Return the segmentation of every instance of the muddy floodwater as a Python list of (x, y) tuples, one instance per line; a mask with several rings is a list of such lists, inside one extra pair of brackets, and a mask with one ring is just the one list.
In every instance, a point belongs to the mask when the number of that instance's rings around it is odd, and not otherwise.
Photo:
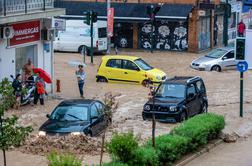
[[(121, 52), (121, 54), (138, 56), (142, 58), (152, 66), (161, 69), (166, 73), (168, 77), (179, 76), (201, 76), (205, 82), (209, 103), (209, 112), (218, 113), (216, 114), (224, 115), (226, 120), (226, 127), (223, 132), (229, 133), (236, 132), (239, 136), (244, 136), (251, 132), (252, 126), (252, 71), (249, 71), (244, 74), (244, 118), (239, 118), (239, 74), (237, 71), (211, 72), (197, 71), (190, 68), (189, 66), (192, 60), (201, 55), (199, 54), (167, 52), (156, 52), (152, 54), (148, 52), (131, 52)], [(85, 89), (84, 96), (87, 98), (97, 98), (102, 100), (106, 92), (111, 92), (114, 94), (121, 94), (117, 99), (120, 105), (113, 116), (113, 124), (109, 131), (106, 134), (106, 139), (109, 140), (113, 132), (122, 132), (133, 131), (142, 141), (150, 138), (152, 122), (142, 120), (142, 109), (144, 104), (148, 98), (148, 89), (140, 85), (121, 84), (111, 83), (96, 83), (96, 79), (95, 76), (102, 56), (94, 56), (94, 64), (90, 64), (90, 58), (86, 56), (86, 62), (87, 66), (84, 68), (87, 74), (87, 78), (85, 84)], [(83, 57), (77, 53), (55, 53), (55, 78), (61, 80), (61, 92), (56, 95), (63, 99), (79, 98), (77, 83), (74, 73), (76, 68), (72, 67), (68, 62), (75, 61), (83, 61)], [(10, 111), (9, 114), (14, 113), (18, 115), (20, 124), (31, 125), (34, 127), (34, 133), (36, 134), (40, 126), (46, 119), (46, 114), (51, 112), (56, 105), (62, 100), (59, 99), (55, 99), (46, 102), (45, 106), (31, 106), (23, 107), (21, 111)], [(156, 130), (157, 135), (169, 133), (170, 129), (179, 124), (157, 123)], [(91, 164), (99, 162), (98, 156), (84, 156), (84, 163)], [(44, 160), (38, 156), (38, 162), (47, 162)], [(108, 160), (107, 153), (104, 160)]]

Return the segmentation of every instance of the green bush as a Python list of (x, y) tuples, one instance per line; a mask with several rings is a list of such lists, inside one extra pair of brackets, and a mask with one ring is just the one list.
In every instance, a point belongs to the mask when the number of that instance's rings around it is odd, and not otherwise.
[(133, 133), (125, 133), (121, 134), (114, 134), (110, 142), (106, 144), (106, 147), (108, 151), (112, 156), (112, 158), (121, 162), (126, 163), (133, 159), (134, 155), (134, 151), (138, 148), (138, 142), (136, 137), (134, 137)]
[(129, 161), (129, 165), (136, 166), (158, 166), (158, 156), (155, 150), (151, 147), (140, 147), (134, 151), (134, 157), (133, 159)]
[(102, 166), (129, 166), (126, 164), (122, 163), (113, 161), (113, 162), (103, 164)]
[[(168, 165), (175, 161), (176, 160), (180, 159), (182, 155), (186, 153), (189, 144), (189, 140), (188, 138), (174, 135), (161, 135), (163, 136), (158, 136), (156, 139), (156, 149), (158, 157), (158, 159), (160, 163), (160, 165)], [(151, 146), (152, 144), (151, 140), (149, 140), (147, 144), (147, 146)]]
[(59, 154), (52, 152), (54, 153), (49, 154), (47, 157), (47, 158), (49, 161), (49, 166), (81, 166), (82, 164), (81, 160), (79, 160), (74, 156), (70, 154)]
[(198, 146), (202, 145), (207, 144), (209, 140), (216, 138), (224, 127), (225, 125), (224, 117), (219, 115), (211, 114), (213, 113), (209, 113), (207, 114), (202, 114), (194, 117), (188, 120), (177, 127), (174, 128), (171, 132), (172, 135), (177, 135), (186, 137), (190, 139), (190, 146), (189, 150), (196, 150)]

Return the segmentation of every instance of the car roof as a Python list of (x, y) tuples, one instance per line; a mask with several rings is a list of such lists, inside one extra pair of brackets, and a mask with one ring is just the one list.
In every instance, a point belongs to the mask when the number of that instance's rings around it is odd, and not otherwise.
[(198, 76), (176, 76), (170, 79), (168, 79), (163, 83), (172, 84), (181, 84), (185, 85), (191, 82), (199, 80), (203, 80)]
[(65, 100), (60, 103), (59, 106), (70, 105), (80, 105), (78, 104), (85, 105), (89, 105), (98, 100), (90, 99), (67, 99), (69, 100)]
[(103, 59), (123, 59), (130, 60), (135, 61), (133, 60), (139, 59), (139, 57), (126, 55), (109, 55), (107, 56), (103, 56), (102, 60)]

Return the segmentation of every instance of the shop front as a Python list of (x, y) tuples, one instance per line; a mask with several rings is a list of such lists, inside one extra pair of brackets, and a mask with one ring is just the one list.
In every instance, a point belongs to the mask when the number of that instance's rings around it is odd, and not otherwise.
[[(12, 75), (22, 74), (24, 65), (27, 63), (28, 59), (30, 59), (35, 67), (41, 68), (47, 71), (51, 75), (53, 75), (52, 71), (52, 56), (53, 54), (51, 50), (52, 46), (50, 40), (42, 40), (41, 34), (42, 28), (47, 26), (41, 18), (37, 20), (33, 20), (5, 25), (5, 32), (7, 37), (0, 39), (0, 78), (1, 80), (6, 77), (8, 78)], [(49, 91), (51, 90), (51, 86), (47, 86), (47, 90)]]

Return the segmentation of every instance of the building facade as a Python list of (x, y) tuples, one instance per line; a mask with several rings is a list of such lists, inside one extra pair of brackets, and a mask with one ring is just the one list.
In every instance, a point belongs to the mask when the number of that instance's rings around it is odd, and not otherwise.
[[(158, 50), (175, 50), (182, 51), (197, 52), (218, 46), (222, 46), (224, 43), (224, 26), (225, 6), (226, 2), (222, 2), (218, 0), (159, 0), (113, 0), (111, 6), (115, 8), (115, 18), (114, 22), (115, 36), (112, 41), (117, 42), (120, 47), (143, 49), (151, 49), (151, 28), (150, 19), (145, 8), (150, 5), (160, 5), (162, 6), (156, 17), (156, 21), (154, 31), (154, 48)], [(97, 11), (99, 19), (106, 19), (106, 0), (98, 0), (94, 1), (90, 0), (59, 0), (54, 4), (58, 7), (66, 8), (66, 14), (74, 16), (78, 15), (81, 19), (82, 11), (89, 10)]]
[[(52, 17), (61, 15), (65, 14), (65, 9), (54, 8), (54, 0), (31, 0), (27, 1), (23, 0), (0, 0), (0, 80), (7, 77), (8, 79), (11, 75), (15, 75), (22, 72), (22, 67), (26, 64), (28, 59), (31, 59), (35, 67), (42, 68), (50, 74), (52, 78), (54, 77), (53, 56), (53, 44), (52, 44), (54, 33), (53, 35)], [(48, 93), (53, 91), (53, 83), (51, 86), (47, 86)]]

